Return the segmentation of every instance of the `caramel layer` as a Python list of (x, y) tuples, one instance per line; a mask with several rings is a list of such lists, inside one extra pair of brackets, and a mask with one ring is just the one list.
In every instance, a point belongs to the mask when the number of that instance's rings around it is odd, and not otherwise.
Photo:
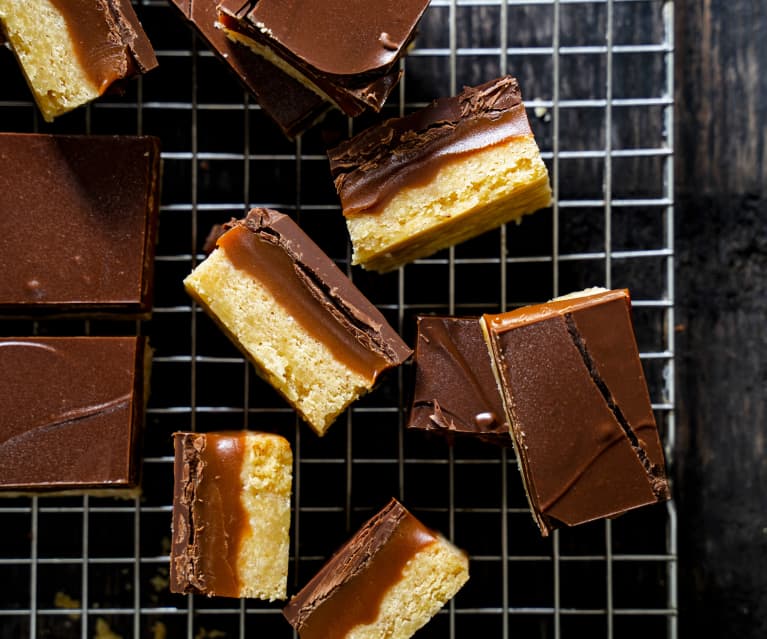
[(124, 0), (49, 0), (65, 19), (79, 63), (101, 95), (115, 81), (156, 66), (156, 59), (149, 43), (141, 28), (130, 4)]
[(288, 619), (297, 624), (301, 639), (326, 639), (330, 637), (344, 637), (356, 626), (373, 623), (379, 616), (380, 607), (388, 591), (402, 579), (405, 568), (417, 553), (438, 540), (437, 534), (429, 530), (400, 504), (393, 500), (386, 508), (369, 522), (343, 549), (336, 554), (306, 588), (311, 590), (308, 602), (299, 594), (285, 612)]
[(248, 517), (241, 500), (242, 486), (240, 478), (244, 455), (243, 433), (224, 431), (202, 435), (187, 433), (175, 433), (176, 464), (175, 471), (174, 521), (172, 579), (171, 588), (173, 592), (187, 592), (234, 597), (240, 597), (240, 585), (237, 569), (237, 561), (241, 541), (248, 524)]
[[(283, 307), (287, 309), (305, 331), (326, 345), (338, 360), (349, 368), (372, 381), (384, 370), (392, 365), (392, 361), (378, 349), (357, 339), (365, 333), (361, 328), (353, 332), (348, 329), (360, 319), (352, 316), (348, 308), (342, 308), (331, 296), (339, 291), (329, 283), (316, 281), (313, 274), (303, 269), (271, 235), (254, 232), (244, 225), (239, 225), (232, 228), (218, 239), (217, 246), (222, 249), (235, 267), (251, 275), (267, 288)], [(370, 325), (367, 330), (377, 327)], [(368, 338), (368, 343), (375, 338)]]

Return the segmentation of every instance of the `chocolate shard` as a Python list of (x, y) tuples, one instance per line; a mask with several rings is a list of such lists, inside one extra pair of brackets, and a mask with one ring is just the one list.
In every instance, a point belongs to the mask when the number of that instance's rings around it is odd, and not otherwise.
[(50, 0), (36, 3), (0, 2), (0, 23), (15, 54), (44, 118), (49, 121), (60, 115), (91, 101), (135, 75), (145, 73), (155, 68), (158, 64), (152, 47), (129, 0)]
[(0, 314), (35, 316), (42, 314), (102, 314), (147, 317), (151, 312), (154, 258), (159, 201), (160, 150), (158, 138), (127, 136), (70, 136), (0, 133), (0, 271)]
[(223, 31), (216, 27), (218, 0), (171, 0), (171, 4), (176, 7), (188, 24), (195, 29), (209, 47), (234, 73), (241, 83), (253, 96), (266, 113), (281, 129), (285, 135), (292, 138), (308, 129), (324, 115), (329, 106), (324, 100), (264, 59), (230, 40)]
[(412, 404), (407, 425), (411, 429), (438, 433), (452, 441), (455, 436), (467, 436), (498, 445), (511, 446), (512, 443), (501, 397), (495, 382), (490, 356), (484, 340), (478, 317), (418, 316), (417, 321), (417, 338), (414, 357), (415, 377)]
[(468, 581), (468, 558), (438, 533), (427, 528), (396, 500), (392, 499), (385, 507), (370, 519), (333, 555), (313, 578), (290, 601), (282, 612), (303, 639), (316, 639), (330, 637), (337, 639), (354, 636), (364, 628), (369, 636), (386, 636), (395, 639), (405, 639), (425, 624)]
[(276, 66), (297, 78), (306, 86), (353, 117), (370, 107), (378, 112), (398, 80), (401, 73), (394, 67), (414, 38), (417, 25), (428, 5), (428, 0), (401, 0), (372, 4), (364, 1), (342, 2), (338, 0), (300, 0), (288, 3), (277, 0), (219, 0), (219, 23), (230, 38), (244, 44)]
[(250, 597), (271, 600), (286, 598), (289, 543), (290, 497), (292, 481), (292, 454), (289, 443), (280, 435), (251, 431), (222, 431), (213, 433), (174, 433), (174, 489), (170, 567), (170, 590), (175, 593), (233, 597)]
[(273, 385), (319, 434), (323, 434), (332, 421), (351, 403), (374, 386), (381, 373), (404, 362), (412, 352), (379, 311), (352, 283), (333, 262), (288, 216), (269, 209), (254, 209), (244, 218), (224, 225), (225, 232), (217, 238), (215, 250), (184, 280), (187, 290), (217, 322), (232, 340), (254, 364), (258, 373)]
[(440, 98), (421, 110), (400, 118), (393, 118), (371, 127), (328, 151), (330, 166), (354, 249), (353, 263), (375, 271), (384, 272), (463, 241), (549, 205), (551, 194), (547, 171), (528, 121), (517, 80), (510, 76), (504, 76), (475, 87), (466, 87), (456, 96)]
[(143, 337), (14, 337), (0, 339), (0, 375), (3, 391), (0, 401), (0, 496), (32, 494), (136, 495), (139, 491), (140, 451), (143, 416), (148, 381), (150, 352)]
[(600, 518), (616, 516), (638, 507), (670, 499), (663, 453), (636, 344), (630, 312), (630, 297), (627, 290), (591, 290), (502, 314), (483, 316), (482, 323), (512, 428), (512, 434), (532, 512), (544, 536), (559, 525), (574, 525)]

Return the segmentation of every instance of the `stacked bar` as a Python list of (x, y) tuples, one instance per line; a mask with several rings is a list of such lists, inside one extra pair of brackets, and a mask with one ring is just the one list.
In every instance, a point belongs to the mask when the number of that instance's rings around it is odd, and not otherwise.
[(341, 412), (363, 394), (371, 390), (383, 372), (404, 362), (412, 352), (382, 315), (306, 234), (287, 216), (269, 209), (252, 209), (246, 218), (227, 224), (212, 253), (184, 281), (187, 291), (214, 319), (228, 336), (253, 363), (259, 375), (272, 384), (318, 434), (322, 435)]

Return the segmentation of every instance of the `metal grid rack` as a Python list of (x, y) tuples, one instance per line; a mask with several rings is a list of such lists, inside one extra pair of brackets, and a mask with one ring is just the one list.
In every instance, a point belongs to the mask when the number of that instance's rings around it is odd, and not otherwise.
[(32, 498), (0, 501), (0, 637), (291, 637), (277, 604), (173, 595), (166, 588), (172, 483), (171, 432), (246, 427), (278, 431), (291, 439), (296, 459), (289, 591), (295, 592), (339, 544), (392, 495), (470, 553), (472, 579), (418, 637), (606, 637), (677, 637), (676, 524), (674, 502), (541, 538), (529, 514), (513, 453), (466, 441), (450, 446), (403, 430), (411, 372), (406, 365), (345, 414), (322, 439), (315, 437), (256, 375), (210, 321), (187, 299), (180, 282), (200, 258), (201, 243), (211, 225), (259, 204), (289, 212), (381, 309), (412, 345), (416, 313), (472, 314), (507, 309), (592, 285), (631, 288), (641, 354), (670, 465), (674, 446), (673, 133), (673, 3), (660, 0), (432, 0), (415, 47), (403, 64), (403, 80), (385, 108), (384, 117), (406, 112), (434, 98), (507, 72), (519, 78), (534, 131), (550, 171), (556, 204), (513, 227), (503, 228), (382, 277), (349, 267), (350, 250), (324, 153), (327, 144), (370, 123), (367, 115), (352, 122), (335, 113), (296, 141), (287, 141), (163, 0), (143, 0), (136, 8), (157, 51), (161, 67), (130, 87), (126, 96), (105, 98), (48, 126), (39, 118), (11, 55), (0, 55), (0, 130), (154, 134), (162, 137), (164, 170), (154, 316), (150, 322), (52, 321), (0, 323), (2, 334), (147, 333), (155, 349), (152, 395), (147, 415), (143, 496), (131, 502), (101, 498)]

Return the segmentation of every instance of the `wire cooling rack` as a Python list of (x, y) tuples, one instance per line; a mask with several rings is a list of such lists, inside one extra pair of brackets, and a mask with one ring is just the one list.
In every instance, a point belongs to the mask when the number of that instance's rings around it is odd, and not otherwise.
[(250, 427), (279, 432), (291, 439), (296, 459), (289, 592), (294, 593), (365, 518), (395, 495), (430, 526), (440, 530), (471, 554), (471, 581), (417, 636), (422, 637), (677, 637), (676, 525), (674, 503), (643, 509), (612, 520), (564, 530), (542, 540), (528, 511), (513, 452), (463, 440), (454, 446), (403, 430), (412, 372), (406, 365), (343, 415), (322, 440), (304, 427), (182, 290), (181, 280), (201, 258), (201, 244), (211, 225), (242, 213), (251, 205), (270, 206), (291, 214), (385, 314), (411, 345), (414, 341), (414, 316), (421, 313), (473, 314), (503, 310), (593, 285), (631, 288), (638, 340), (655, 410), (671, 465), (674, 445), (673, 140), (673, 4), (656, 0), (431, 0), (416, 46), (402, 65), (404, 78), (384, 109), (384, 116), (402, 114), (437, 97), (508, 72), (519, 78), (533, 128), (550, 171), (555, 198), (553, 208), (383, 276), (349, 267), (350, 248), (323, 150), (374, 119), (366, 115), (352, 122), (336, 113), (296, 141), (287, 140), (163, 0), (139, 2), (137, 10), (158, 54), (161, 67), (130, 87), (124, 97), (109, 97), (46, 126), (39, 117), (11, 55), (0, 51), (0, 129), (12, 131), (155, 134), (162, 138), (164, 170), (154, 316), (150, 322), (64, 321), (4, 321), (2, 334), (148, 334), (155, 351), (152, 392), (147, 415), (143, 497), (130, 501), (96, 498), (35, 498), (0, 501), (0, 637), (200, 638), (294, 636), (275, 604), (169, 594), (168, 561), (172, 491), (172, 431)]

